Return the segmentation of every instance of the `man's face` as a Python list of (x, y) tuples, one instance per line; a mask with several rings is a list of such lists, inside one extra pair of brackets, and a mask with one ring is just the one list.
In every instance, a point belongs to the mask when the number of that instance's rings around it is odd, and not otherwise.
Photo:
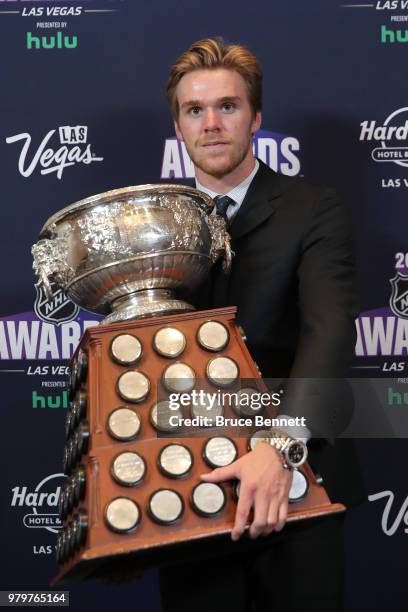
[(245, 81), (237, 71), (220, 68), (211, 70), (197, 70), (184, 75), (177, 86), (176, 93), (179, 106), (179, 115), (175, 123), (177, 137), (184, 141), (188, 152), (196, 168), (208, 175), (221, 178), (253, 159), (252, 148), (252, 134), (259, 129), (261, 121), (260, 112), (254, 116), (249, 103)]

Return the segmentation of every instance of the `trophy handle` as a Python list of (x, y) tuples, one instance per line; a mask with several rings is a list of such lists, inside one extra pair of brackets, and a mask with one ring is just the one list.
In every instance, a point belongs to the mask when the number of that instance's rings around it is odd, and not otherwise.
[(223, 258), (222, 268), (225, 273), (229, 272), (234, 254), (231, 248), (230, 240), (230, 236), (227, 231), (225, 221), (222, 216), (216, 215), (213, 215), (205, 217), (210, 233), (212, 241), (211, 244), (210, 257), (213, 264), (222, 256)]
[(39, 281), (38, 285), (43, 286), (45, 294), (47, 298), (50, 302), (53, 298), (53, 293), (50, 281), (48, 277), (43, 268), (39, 268), (37, 272), (37, 274)]
[(235, 253), (236, 252), (232, 251), (230, 242), (230, 238), (229, 234), (225, 231), (224, 250), (224, 259), (222, 263), (222, 268), (225, 273), (229, 273), (232, 263), (232, 258), (234, 257)]
[(50, 235), (54, 237), (40, 239), (37, 243), (33, 245), (31, 250), (33, 257), (33, 268), (38, 278), (40, 284), (42, 284), (48, 299), (52, 299), (53, 293), (51, 286), (54, 283), (64, 289), (69, 282), (74, 278), (75, 274), (73, 269), (67, 264), (68, 258), (68, 230), (57, 235), (54, 231)]

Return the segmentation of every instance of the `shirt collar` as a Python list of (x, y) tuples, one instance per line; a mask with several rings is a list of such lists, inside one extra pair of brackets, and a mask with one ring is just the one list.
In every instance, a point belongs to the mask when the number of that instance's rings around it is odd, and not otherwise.
[[(232, 189), (227, 193), (222, 195), (226, 195), (233, 199), (239, 207), (242, 203), (250, 185), (253, 179), (259, 168), (259, 163), (257, 159), (255, 159), (255, 164), (254, 168), (250, 174), (240, 183)], [(196, 188), (201, 191), (207, 194), (212, 198), (220, 194), (218, 192), (211, 190), (200, 184), (200, 183), (196, 178)], [(235, 212), (238, 209), (234, 206)]]

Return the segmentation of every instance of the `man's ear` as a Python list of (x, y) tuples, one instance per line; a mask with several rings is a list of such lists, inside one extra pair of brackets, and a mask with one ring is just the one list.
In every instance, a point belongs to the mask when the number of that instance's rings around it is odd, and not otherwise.
[(183, 141), (183, 138), (177, 122), (178, 121), (174, 120), (174, 126), (177, 138), (181, 141)]
[(255, 115), (251, 128), (251, 133), (254, 134), (260, 129), (262, 121), (262, 115), (260, 111), (258, 111)]

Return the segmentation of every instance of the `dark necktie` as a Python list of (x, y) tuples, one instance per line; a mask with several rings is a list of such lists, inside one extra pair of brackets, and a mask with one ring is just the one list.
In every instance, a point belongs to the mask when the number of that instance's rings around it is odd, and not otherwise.
[(226, 223), (228, 224), (227, 210), (230, 205), (234, 205), (237, 203), (233, 199), (228, 196), (216, 196), (213, 198), (216, 206), (216, 214), (223, 217)]

